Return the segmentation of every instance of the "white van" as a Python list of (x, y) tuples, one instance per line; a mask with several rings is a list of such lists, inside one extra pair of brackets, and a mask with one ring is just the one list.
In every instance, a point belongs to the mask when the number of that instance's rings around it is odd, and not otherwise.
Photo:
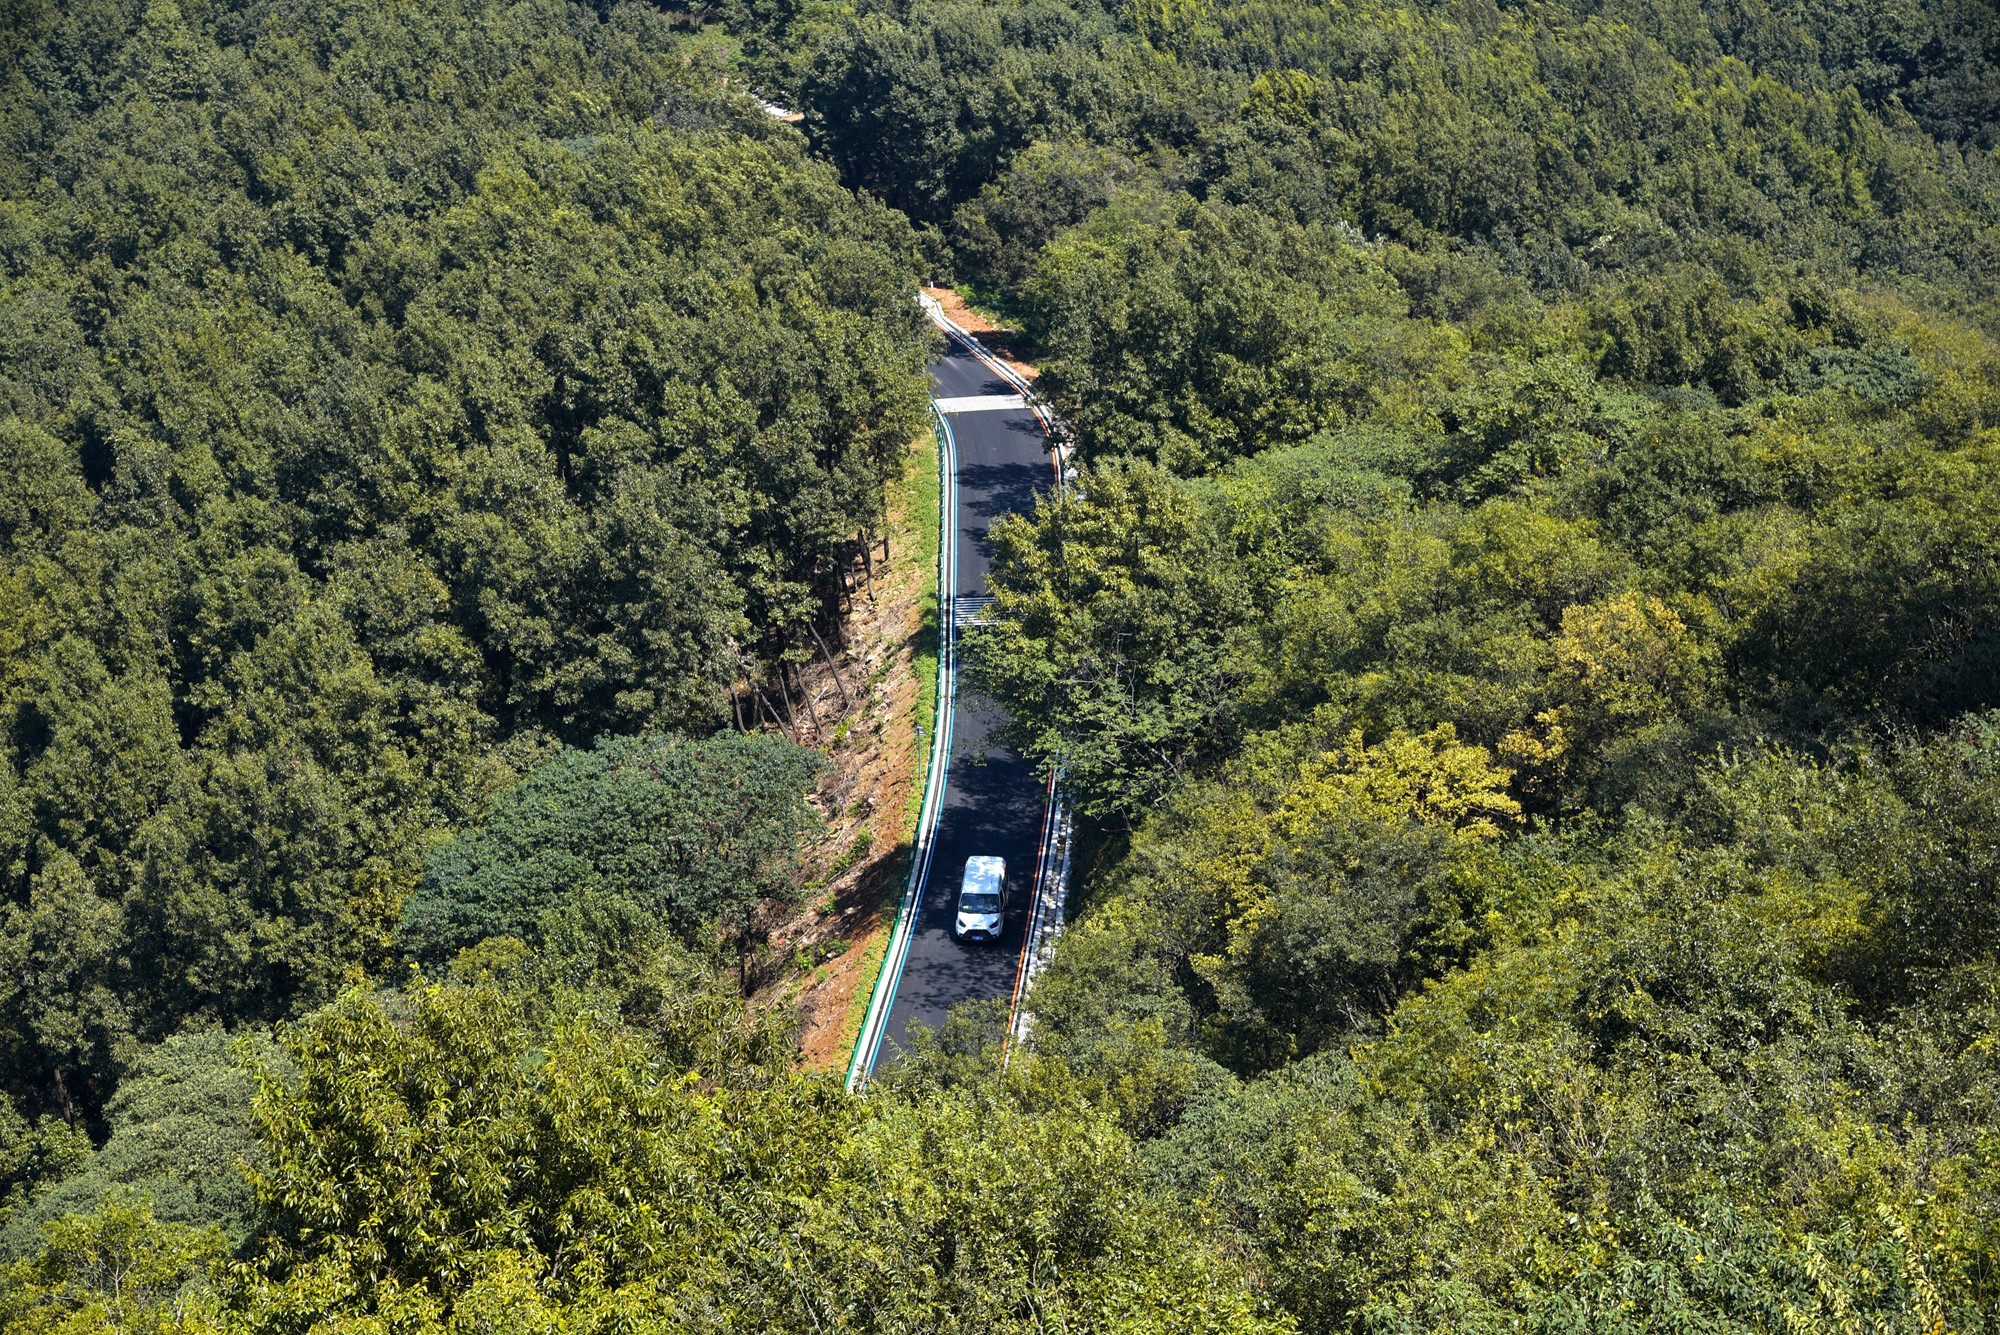
[(1006, 909), (1010, 898), (1010, 883), (1004, 858), (992, 856), (974, 856), (967, 860), (957, 900), (954, 934), (961, 942), (998, 941), (1003, 934)]

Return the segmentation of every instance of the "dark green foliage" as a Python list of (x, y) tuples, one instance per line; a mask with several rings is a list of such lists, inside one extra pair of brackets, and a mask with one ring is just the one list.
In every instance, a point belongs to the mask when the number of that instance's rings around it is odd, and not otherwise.
[(1039, 509), (1034, 524), (996, 528), (996, 558), (1019, 574), (1001, 589), (1020, 588), (1000, 626), (969, 631), (965, 652), (970, 671), (983, 687), (1013, 704), (1032, 754), (1052, 757), (1060, 748), (1066, 771), (1091, 814), (1130, 817), (1156, 801), (1188, 766), (1217, 746), (1217, 717), (1245, 666), (1232, 660), (1247, 593), (1225, 545), (1203, 530), (1200, 513), (1163, 472), (1143, 464), (1100, 470), (1083, 502)]
[(1241, 978), (1235, 983), (1255, 1006), (1255, 1028), (1288, 1034), (1296, 1047), (1311, 1052), (1330, 1040), (1368, 1031), (1420, 977), (1438, 965), (1421, 946), (1425, 917), (1440, 918), (1461, 907), (1451, 881), (1463, 873), (1446, 834), (1420, 825), (1382, 830), (1357, 822), (1348, 829), (1317, 830), (1309, 843), (1279, 850), (1257, 879), (1269, 895), (1269, 913), (1244, 937)]
[(740, 924), (763, 898), (793, 899), (802, 880), (798, 857), (819, 819), (804, 800), (825, 764), (820, 755), (773, 736), (725, 734), (701, 741), (606, 737), (590, 751), (566, 750), (490, 802), (483, 826), (443, 844), (426, 858), (423, 880), (405, 906), (399, 938), (410, 955), (437, 963), (490, 938), (509, 936), (566, 950), (617, 952), (664, 929), (693, 945), (718, 922)]
[(882, 515), (883, 490), (921, 421), (923, 332), (912, 298), (908, 224), (856, 198), (722, 75), (726, 49), (642, 5), (448, 3), (347, 8), (269, 0), (178, 5), (96, 0), (10, 13), (0, 68), (0, 922), (0, 1081), (24, 1110), (91, 1121), (134, 1055), (194, 1018), (230, 1023), (292, 1015), (395, 963), (394, 931), (427, 852), (551, 746), (655, 728), (701, 734), (727, 724), (731, 682), (775, 683), (838, 598), (837, 568)]
[[(974, 6), (946, 0), (920, 5), (871, 4), (838, 20), (806, 7), (782, 24), (797, 53), (768, 67), (802, 97), (816, 141), (852, 181), (940, 225), (956, 212), (966, 277), (1012, 287), (1021, 260), (991, 238), (991, 219), (1045, 217), (1050, 152), (1137, 163), (1148, 181), (1309, 226), (1343, 223), (1449, 263), (1454, 250), (1547, 290), (1616, 292), (1630, 275), (1670, 277), (1672, 290), (1642, 294), (1612, 330), (1635, 363), (1740, 389), (1779, 351), (1712, 301), (1802, 260), (1824, 277), (1907, 275), (1992, 318), (1991, 295), (1978, 279), (1996, 263), (1991, 151), (2000, 22), (1977, 0), (1903, 1), (1861, 9), (1813, 0), (1778, 5), (1546, 4), (1524, 9), (1471, 4), (1303, 6), (1240, 0), (1105, 7), (1027, 2)], [(1134, 186), (1128, 173), (1112, 170), (1071, 194), (1072, 210)]]
[(1405, 306), (1393, 282), (1344, 236), (1280, 224), (1246, 209), (1198, 206), (1186, 199), (1149, 207), (1136, 201), (1099, 217), (1048, 249), (1031, 288), (1038, 334), (1051, 350), (1048, 389), (1077, 432), (1087, 457), (1140, 453), (1181, 472), (1198, 472), (1272, 444), (1295, 443), (1346, 419), (1395, 367), (1394, 320)]
[[(303, 5), (287, 0), (16, 2), (0, 24), (0, 1061), (9, 1331), (1075, 1330), (1985, 1332), (2000, 1324), (2000, 550), (1996, 13), (1978, 0), (1578, 0), (1298, 5), (1279, 0), (770, 2)], [(1069, 922), (1016, 1042), (993, 1004), (957, 1014), (861, 1100), (795, 1071), (806, 984), (752, 990), (760, 905), (794, 896), (818, 757), (772, 738), (717, 733), (736, 684), (781, 690), (919, 420), (918, 264), (1019, 314), (1082, 463), (1080, 487), (992, 530), (997, 615), (964, 648), (1024, 754), (1062, 770), (1083, 820)], [(247, 1120), (245, 1079), (208, 1021), (290, 1017)], [(735, 91), (743, 77), (806, 113), (804, 142)], [(405, 950), (451, 982), (368, 991)]]
[(70, 1176), (38, 1193), (9, 1219), (0, 1237), (0, 1250), (17, 1259), (38, 1250), (46, 1224), (68, 1214), (89, 1214), (106, 1200), (146, 1199), (155, 1218), (173, 1225), (219, 1228), (231, 1244), (243, 1243), (250, 1231), (252, 1198), (246, 1171), (262, 1159), (248, 1115), (255, 1084), (248, 1063), (270, 1064), (278, 1056), (264, 1036), (233, 1036), (217, 1029), (178, 1034), (139, 1057), (105, 1109), (110, 1138)]
[(819, 33), (795, 80), (813, 145), (841, 170), (843, 180), (884, 200), (920, 222), (941, 223), (1033, 140), (1058, 137), (1083, 125), (1100, 124), (1132, 95), (1098, 53), (1108, 34), (1102, 16), (1056, 4), (992, 6), (959, 2), (906, 14), (874, 5), (836, 20), (811, 19), (801, 26)]
[(11, 1223), (28, 1197), (38, 1189), (60, 1181), (88, 1160), (92, 1151), (88, 1137), (51, 1115), (32, 1121), (21, 1115), (10, 1102), (0, 1106), (0, 1186), (4, 1186), (5, 1196), (0, 1198), (0, 1224)]
[(1037, 141), (1015, 155), (1001, 174), (955, 214), (953, 235), (960, 263), (1003, 294), (1023, 291), (1042, 249), (1067, 227), (1081, 222), (1113, 199), (1123, 187), (1140, 178), (1136, 164), (1098, 147), (1078, 143)]

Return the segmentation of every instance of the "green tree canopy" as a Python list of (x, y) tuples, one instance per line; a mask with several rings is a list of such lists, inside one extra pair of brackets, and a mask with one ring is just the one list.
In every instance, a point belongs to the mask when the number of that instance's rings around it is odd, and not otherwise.
[(230, 1244), (241, 1244), (250, 1232), (252, 1199), (246, 1171), (260, 1158), (248, 1110), (255, 1087), (250, 1064), (279, 1060), (267, 1036), (208, 1029), (179, 1033), (139, 1057), (104, 1110), (111, 1131), (103, 1145), (60, 1179), (34, 1194), (0, 1229), (0, 1250), (17, 1259), (33, 1254), (44, 1240), (44, 1226), (69, 1214), (88, 1214), (109, 1200), (129, 1204), (144, 1198), (154, 1218), (168, 1225), (218, 1229)]
[(580, 940), (611, 948), (663, 928), (694, 944), (718, 922), (740, 922), (765, 898), (794, 898), (802, 879), (798, 857), (819, 819), (805, 801), (825, 763), (820, 755), (776, 736), (728, 734), (698, 741), (644, 737), (602, 739), (592, 750), (566, 750), (490, 801), (484, 824), (438, 847), (426, 860), (423, 880), (406, 905), (399, 934), (406, 951), (437, 962), (489, 938), (513, 936), (538, 944), (564, 945)]
[(697, 737), (729, 724), (731, 685), (748, 682), (781, 699), (814, 633), (832, 633), (844, 568), (881, 523), (885, 490), (922, 420), (925, 329), (913, 300), (913, 234), (905, 220), (853, 194), (729, 79), (727, 44), (645, 5), (461, 0), (360, 10), (282, 0), (96, 1), (6, 11), (0, 50), (0, 749), (0, 1083), (31, 1121), (48, 1111), (91, 1126), (132, 1060), (189, 1022), (233, 1025), (298, 1015), (397, 962), (396, 928), (427, 854), (552, 747), (665, 729)]

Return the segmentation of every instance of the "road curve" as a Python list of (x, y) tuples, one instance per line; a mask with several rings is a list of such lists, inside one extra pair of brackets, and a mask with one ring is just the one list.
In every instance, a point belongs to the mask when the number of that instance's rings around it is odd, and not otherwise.
[[(863, 1081), (908, 1047), (913, 1022), (939, 1029), (953, 1006), (967, 1001), (1012, 998), (1021, 970), (1031, 897), (1050, 789), (1024, 760), (994, 738), (1005, 716), (994, 702), (961, 687), (957, 690), (945, 783), (928, 874), (921, 886), (903, 959), (884, 961), (895, 982), (878, 1043), (862, 1065)], [(955, 526), (957, 599), (985, 597), (991, 552), (986, 532), (998, 516), (1031, 510), (1036, 494), (1056, 486), (1053, 458), (1040, 420), (1025, 406), (992, 407), (995, 401), (1019, 392), (955, 337), (930, 367), (933, 395), (956, 443), (958, 503)], [(951, 933), (958, 883), (967, 857), (997, 854), (1005, 859), (1022, 892), (1010, 907), (1002, 940), (996, 944), (962, 945)]]

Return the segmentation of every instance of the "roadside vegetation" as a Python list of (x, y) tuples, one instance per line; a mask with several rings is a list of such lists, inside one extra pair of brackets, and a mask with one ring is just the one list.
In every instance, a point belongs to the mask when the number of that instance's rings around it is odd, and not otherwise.
[[(907, 211), (970, 286), (1019, 320), (1085, 467), (1079, 489), (995, 530), (997, 614), (966, 652), (1028, 753), (1062, 769), (1095, 833), (1071, 928), (1035, 996), (1035, 1056), (1010, 1063), (1004, 1086), (1020, 1105), (1088, 1090), (1178, 1198), (1203, 1203), (1267, 1304), (1306, 1329), (1984, 1329), (2000, 1314), (1995, 835), (2000, 823), (2000, 308), (1995, 307), (2000, 24), (1972, 5), (1364, 5), (1216, 3), (1159, 6), (932, 4), (799, 12), (766, 48), (769, 74), (797, 88), (813, 142), (853, 180)], [(993, 1080), (991, 1040), (973, 1024), (939, 1036), (929, 1076), (947, 1086)]]
[[(2000, 19), (1976, 0), (1303, 5), (1280, 1), (759, 4), (20, 0), (0, 28), (0, 1328), (28, 1331), (960, 1330), (1982, 1332), (2000, 1319), (2000, 667)], [(894, 849), (863, 798), (846, 706), (904, 659), (842, 639), (890, 518), (936, 499), (908, 445), (925, 423), (917, 281), (947, 278), (1014, 322), (1073, 438), (1082, 485), (995, 529), (997, 613), (970, 654), (1029, 756), (1063, 766), (1085, 825), (1070, 927), (1032, 998), (1033, 1043), (1002, 1058), (994, 1015), (961, 1013), (861, 1098), (800, 1060), (802, 981), (774, 974), (770, 925)], [(805, 113), (801, 132), (774, 122), (745, 86)]]

